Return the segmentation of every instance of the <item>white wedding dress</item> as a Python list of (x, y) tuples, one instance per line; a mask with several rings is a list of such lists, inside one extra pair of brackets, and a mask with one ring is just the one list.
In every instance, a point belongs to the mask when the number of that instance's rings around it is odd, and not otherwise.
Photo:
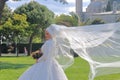
[[(116, 23), (115, 23), (96, 25), (92, 25), (81, 27), (83, 26), (72, 27), (68, 27), (61, 25), (57, 25), (53, 24), (49, 26), (46, 30), (51, 34), (52, 38), (51, 40), (46, 41), (44, 45), (42, 47), (43, 56), (38, 60), (39, 62), (35, 64), (24, 73), (23, 74), (18, 80), (68, 80), (62, 68), (66, 68), (72, 65), (74, 61), (73, 52), (74, 52), (89, 63), (90, 67), (89, 80), (94, 80), (95, 77), (98, 76), (110, 74), (120, 73), (120, 22)], [(81, 74), (77, 74), (75, 75), (79, 75)]]
[(40, 59), (39, 57), (38, 63), (35, 64), (28, 69), (20, 76), (18, 80), (68, 80), (62, 68), (56, 60), (55, 58), (56, 54), (54, 49), (55, 47), (55, 46), (52, 39), (48, 40), (44, 43), (44, 44), (41, 49), (43, 54), (43, 55)]

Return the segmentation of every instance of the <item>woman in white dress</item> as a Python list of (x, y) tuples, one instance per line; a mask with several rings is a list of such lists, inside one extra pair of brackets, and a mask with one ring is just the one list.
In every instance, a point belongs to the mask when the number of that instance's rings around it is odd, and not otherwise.
[(45, 33), (46, 42), (44, 44), (41, 48), (42, 53), (43, 53), (42, 57), (39, 58), (37, 63), (32, 66), (20, 76), (18, 80), (68, 80), (62, 68), (56, 60), (55, 57), (56, 57), (55, 48), (56, 47), (54, 41), (53, 43), (53, 39), (50, 33), (46, 30)]
[[(90, 66), (90, 69), (89, 80), (94, 80), (94, 77), (101, 75), (117, 73), (120, 73), (120, 27), (120, 23), (113, 23), (109, 24), (95, 25), (80, 27), (82, 26), (76, 27), (68, 27), (61, 25), (57, 25), (53, 24), (49, 26), (46, 30), (46, 35), (45, 35), (47, 40), (44, 44), (41, 49), (43, 54), (43, 56), (38, 59), (38, 63), (37, 63), (30, 67), (27, 71), (22, 74), (18, 80), (68, 80), (63, 70), (73, 64), (74, 60), (72, 52), (74, 51), (76, 53), (82, 58), (88, 62)], [(79, 75), (81, 74), (77, 74), (75, 75)]]

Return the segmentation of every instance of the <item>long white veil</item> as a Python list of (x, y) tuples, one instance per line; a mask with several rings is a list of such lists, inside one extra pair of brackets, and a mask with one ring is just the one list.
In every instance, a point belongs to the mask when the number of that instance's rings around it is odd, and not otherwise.
[(88, 61), (89, 65), (90, 65), (90, 69), (89, 80), (93, 80), (95, 76), (103, 75), (107, 74), (120, 73), (120, 23), (112, 23), (108, 24), (94, 25), (86, 26), (68, 27), (66, 27), (62, 25), (58, 25), (52, 24), (49, 28), (48, 26), (48, 30), (53, 37), (56, 44), (56, 49), (55, 49), (57, 54), (56, 59), (61, 63), (63, 67), (67, 68), (66, 67), (70, 66), (73, 62), (74, 61), (73, 56), (71, 53), (71, 49), (72, 50), (79, 55), (79, 56), (87, 61)]

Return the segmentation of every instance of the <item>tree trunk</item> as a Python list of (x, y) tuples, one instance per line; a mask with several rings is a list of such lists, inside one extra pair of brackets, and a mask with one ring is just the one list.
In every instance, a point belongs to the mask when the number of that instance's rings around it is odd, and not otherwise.
[(0, 34), (0, 57), (2, 53), (2, 38)]
[(28, 54), (27, 54), (29, 57), (32, 51), (32, 42), (34, 35), (33, 33), (30, 37), (29, 44)]
[(2, 45), (1, 47), (1, 41), (0, 44), (0, 57), (1, 55), (1, 49)]
[(1, 23), (2, 14), (5, 4), (5, 2), (8, 0), (0, 0), (0, 25)]
[(35, 31), (39, 29), (41, 25), (39, 23), (36, 27), (36, 30), (34, 30), (30, 37), (29, 43), (28, 56), (31, 54), (32, 50), (32, 41), (34, 36), (35, 36), (36, 33), (37, 32)]
[(18, 43), (15, 43), (15, 51), (17, 58), (19, 55), (19, 54), (18, 51), (19, 53), (18, 48)]

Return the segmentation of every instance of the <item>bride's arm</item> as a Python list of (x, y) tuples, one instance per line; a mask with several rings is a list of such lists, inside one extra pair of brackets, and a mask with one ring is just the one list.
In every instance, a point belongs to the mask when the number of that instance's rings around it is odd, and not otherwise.
[(36, 60), (36, 62), (45, 61), (47, 58), (45, 54), (43, 52), (43, 54), (40, 58)]
[(43, 50), (43, 54), (38, 60), (38, 62), (44, 61), (49, 58), (54, 56), (52, 56), (54, 49), (53, 50), (54, 46), (54, 43), (52, 41), (48, 41), (45, 43), (44, 43), (43, 47), (44, 45)]

